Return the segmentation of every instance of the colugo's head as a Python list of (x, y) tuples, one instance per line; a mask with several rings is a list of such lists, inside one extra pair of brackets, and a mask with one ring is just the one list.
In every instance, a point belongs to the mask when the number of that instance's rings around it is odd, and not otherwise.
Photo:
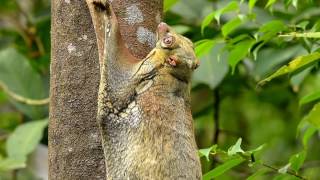
[(171, 66), (173, 67), (180, 68), (188, 68), (192, 70), (196, 69), (199, 65), (199, 61), (196, 57), (194, 50), (193, 43), (187, 38), (181, 35), (176, 33), (173, 29), (163, 22), (162, 22), (158, 25), (157, 34), (157, 43), (156, 48), (160, 48), (166, 52), (167, 56), (166, 63)]

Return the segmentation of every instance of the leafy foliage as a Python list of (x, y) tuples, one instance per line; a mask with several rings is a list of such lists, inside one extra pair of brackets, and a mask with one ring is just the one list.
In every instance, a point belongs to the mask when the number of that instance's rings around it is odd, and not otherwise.
[(232, 159), (228, 161), (214, 169), (203, 175), (203, 179), (205, 180), (209, 180), (213, 178), (215, 178), (221, 175), (232, 168), (238, 165), (244, 161), (244, 159), (240, 158), (234, 158), (236, 159)]
[[(48, 90), (43, 88), (44, 86), (40, 76), (31, 66), (26, 58), (15, 50), (11, 48), (5, 49), (0, 52), (0, 82), (6, 85), (8, 89), (13, 92), (21, 95), (28, 98), (38, 99), (48, 97)], [(28, 106), (12, 100), (12, 101), (16, 108), (27, 115), (31, 118), (36, 119), (43, 118), (46, 114), (46, 110), (42, 107)]]
[(15, 129), (15, 131), (9, 136), (7, 141), (6, 142), (6, 146), (7, 154), (9, 158), (18, 159), (26, 159), (26, 156), (32, 152), (36, 147), (40, 141), (42, 137), (42, 133), (44, 129), (47, 125), (47, 120), (40, 120), (38, 121), (37, 121), (26, 123), (22, 125)]
[(320, 103), (318, 103), (315, 105), (314, 106), (310, 112), (306, 117), (305, 119), (311, 124), (318, 128), (320, 128)]
[(263, 80), (259, 82), (261, 84), (271, 80), (279, 76), (286, 74), (295, 73), (293, 72), (300, 70), (298, 69), (304, 68), (313, 64), (319, 60), (320, 58), (320, 53), (316, 52), (305, 56), (301, 56), (296, 58), (289, 63), (289, 65), (286, 65), (278, 69), (275, 73)]
[(45, 119), (48, 115), (48, 105), (33, 105), (20, 101), (21, 99), (36, 100), (43, 99), (48, 97), (48, 89), (50, 46), (50, 2), (46, 0), (21, 1), (1, 0), (0, 15), (0, 115), (0, 179), (38, 179), (30, 170), (29, 163), (29, 157), (35, 150), (41, 141), (46, 144), (47, 138), (44, 131), (47, 126), (47, 120)]
[[(239, 179), (240, 174), (248, 179), (316, 179), (320, 177), (316, 172), (320, 166), (311, 167), (307, 166), (310, 161), (318, 161), (320, 157), (317, 152), (320, 148), (319, 137), (315, 136), (319, 131), (319, 123), (320, 119), (319, 108), (320, 73), (318, 68), (319, 64), (319, 36), (320, 28), (315, 7), (319, 5), (318, 1), (276, 0), (256, 0), (214, 1), (200, 0), (198, 6), (193, 12), (189, 13), (194, 5), (192, 0), (180, 0), (166, 13), (166, 20), (169, 24), (189, 26), (191, 28), (184, 34), (196, 41), (195, 51), (201, 63), (200, 67), (195, 71), (193, 79), (192, 103), (198, 147), (210, 147), (199, 150), (205, 179)], [(231, 144), (234, 138), (240, 138), (235, 145)], [(243, 150), (251, 147), (259, 147), (248, 151)], [(221, 150), (229, 147), (227, 151)]]

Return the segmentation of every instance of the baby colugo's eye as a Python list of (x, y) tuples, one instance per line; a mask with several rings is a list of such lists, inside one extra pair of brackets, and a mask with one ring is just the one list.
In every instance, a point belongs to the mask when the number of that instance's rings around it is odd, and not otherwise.
[(170, 37), (165, 37), (163, 40), (164, 43), (169, 45), (172, 44), (173, 40), (172, 41), (172, 36), (168, 36)]
[(164, 47), (169, 47), (173, 45), (174, 41), (174, 37), (172, 36), (165, 36), (162, 40), (162, 41)]

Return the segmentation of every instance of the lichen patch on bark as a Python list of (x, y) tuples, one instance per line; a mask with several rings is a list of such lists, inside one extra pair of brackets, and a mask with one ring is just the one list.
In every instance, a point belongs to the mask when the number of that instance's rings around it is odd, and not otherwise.
[(143, 15), (138, 6), (140, 4), (134, 4), (126, 8), (126, 15), (127, 17), (125, 19), (129, 25), (133, 25), (134, 24), (143, 22), (144, 18), (143, 19)]
[(70, 43), (67, 48), (68, 52), (71, 53), (75, 52), (76, 50), (76, 46), (75, 46), (71, 43)]
[(139, 27), (137, 30), (137, 39), (140, 43), (145, 44), (146, 44), (150, 47), (154, 47), (155, 45), (156, 40), (156, 36), (155, 33), (154, 33), (146, 28), (142, 27)]

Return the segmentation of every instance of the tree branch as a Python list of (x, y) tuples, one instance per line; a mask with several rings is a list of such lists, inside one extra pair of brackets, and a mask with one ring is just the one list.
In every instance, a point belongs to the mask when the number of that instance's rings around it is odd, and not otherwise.
[(49, 98), (41, 99), (31, 99), (27, 98), (15, 93), (8, 88), (4, 83), (0, 81), (0, 89), (1, 89), (8, 95), (13, 99), (21, 103), (29, 105), (39, 106), (49, 104)]
[[(261, 165), (278, 173), (279, 173), (279, 169), (277, 168), (262, 162), (258, 164), (260, 164)], [(295, 173), (290, 171), (286, 171), (286, 174), (288, 174), (296, 177), (300, 179), (306, 180), (307, 179)]]

